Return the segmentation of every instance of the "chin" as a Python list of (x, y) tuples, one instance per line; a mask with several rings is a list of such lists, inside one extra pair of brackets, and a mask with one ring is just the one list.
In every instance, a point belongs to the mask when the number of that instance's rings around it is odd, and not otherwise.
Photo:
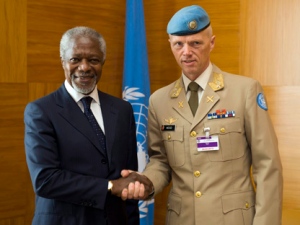
[(80, 93), (85, 94), (85, 95), (90, 93), (95, 89), (96, 85), (97, 84), (87, 85), (89, 86), (82, 85), (78, 85), (74, 82), (72, 82), (72, 85), (74, 89), (75, 90)]

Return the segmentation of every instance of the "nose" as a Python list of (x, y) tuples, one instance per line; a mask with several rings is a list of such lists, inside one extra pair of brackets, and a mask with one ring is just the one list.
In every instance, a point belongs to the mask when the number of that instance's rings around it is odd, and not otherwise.
[(190, 55), (192, 53), (191, 48), (189, 45), (184, 45), (183, 50), (183, 55)]
[(90, 65), (87, 59), (82, 59), (78, 67), (79, 70), (85, 72), (90, 70)]

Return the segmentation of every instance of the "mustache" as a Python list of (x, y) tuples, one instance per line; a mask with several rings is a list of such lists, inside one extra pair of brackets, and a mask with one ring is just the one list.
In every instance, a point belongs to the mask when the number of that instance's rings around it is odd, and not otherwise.
[(96, 78), (96, 75), (95, 74), (85, 73), (82, 73), (78, 74), (74, 74), (72, 75), (74, 79), (75, 78), (84, 78), (88, 77), (92, 78)]

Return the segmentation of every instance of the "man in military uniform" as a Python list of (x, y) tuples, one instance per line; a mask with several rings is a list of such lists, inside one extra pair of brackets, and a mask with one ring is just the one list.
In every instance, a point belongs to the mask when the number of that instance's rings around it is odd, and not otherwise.
[[(175, 225), (281, 225), (282, 189), (282, 170), (276, 136), (267, 109), (267, 105), (261, 85), (255, 79), (230, 74), (221, 70), (210, 61), (210, 54), (214, 47), (215, 41), (209, 17), (203, 8), (193, 5), (181, 9), (169, 21), (167, 29), (171, 49), (178, 64), (182, 70), (182, 76), (175, 82), (158, 90), (150, 96), (148, 123), (148, 132), (150, 161), (143, 173), (153, 183), (149, 186), (137, 182), (123, 191), (123, 198), (139, 198), (146, 199), (150, 192), (145, 190), (154, 190), (154, 195), (160, 192), (172, 181), (172, 187), (169, 194), (168, 201), (166, 224)], [(252, 164), (255, 187), (253, 187), (249, 172)], [(129, 171), (123, 171), (123, 176), (127, 175)]]

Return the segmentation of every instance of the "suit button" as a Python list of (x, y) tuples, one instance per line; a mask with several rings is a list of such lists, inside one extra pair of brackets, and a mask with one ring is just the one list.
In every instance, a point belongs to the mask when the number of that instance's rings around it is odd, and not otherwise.
[(107, 164), (107, 161), (104, 159), (102, 159), (101, 162), (103, 164)]
[(247, 201), (245, 204), (245, 208), (249, 208), (249, 203)]
[(195, 171), (194, 174), (195, 177), (199, 177), (201, 174), (201, 172), (199, 171)]
[(226, 129), (224, 127), (220, 129), (220, 131), (221, 133), (225, 133), (226, 131)]
[(192, 131), (190, 134), (191, 137), (196, 137), (197, 134), (196, 131)]
[(199, 198), (203, 195), (202, 194), (200, 191), (197, 191), (195, 194), (196, 197)]

